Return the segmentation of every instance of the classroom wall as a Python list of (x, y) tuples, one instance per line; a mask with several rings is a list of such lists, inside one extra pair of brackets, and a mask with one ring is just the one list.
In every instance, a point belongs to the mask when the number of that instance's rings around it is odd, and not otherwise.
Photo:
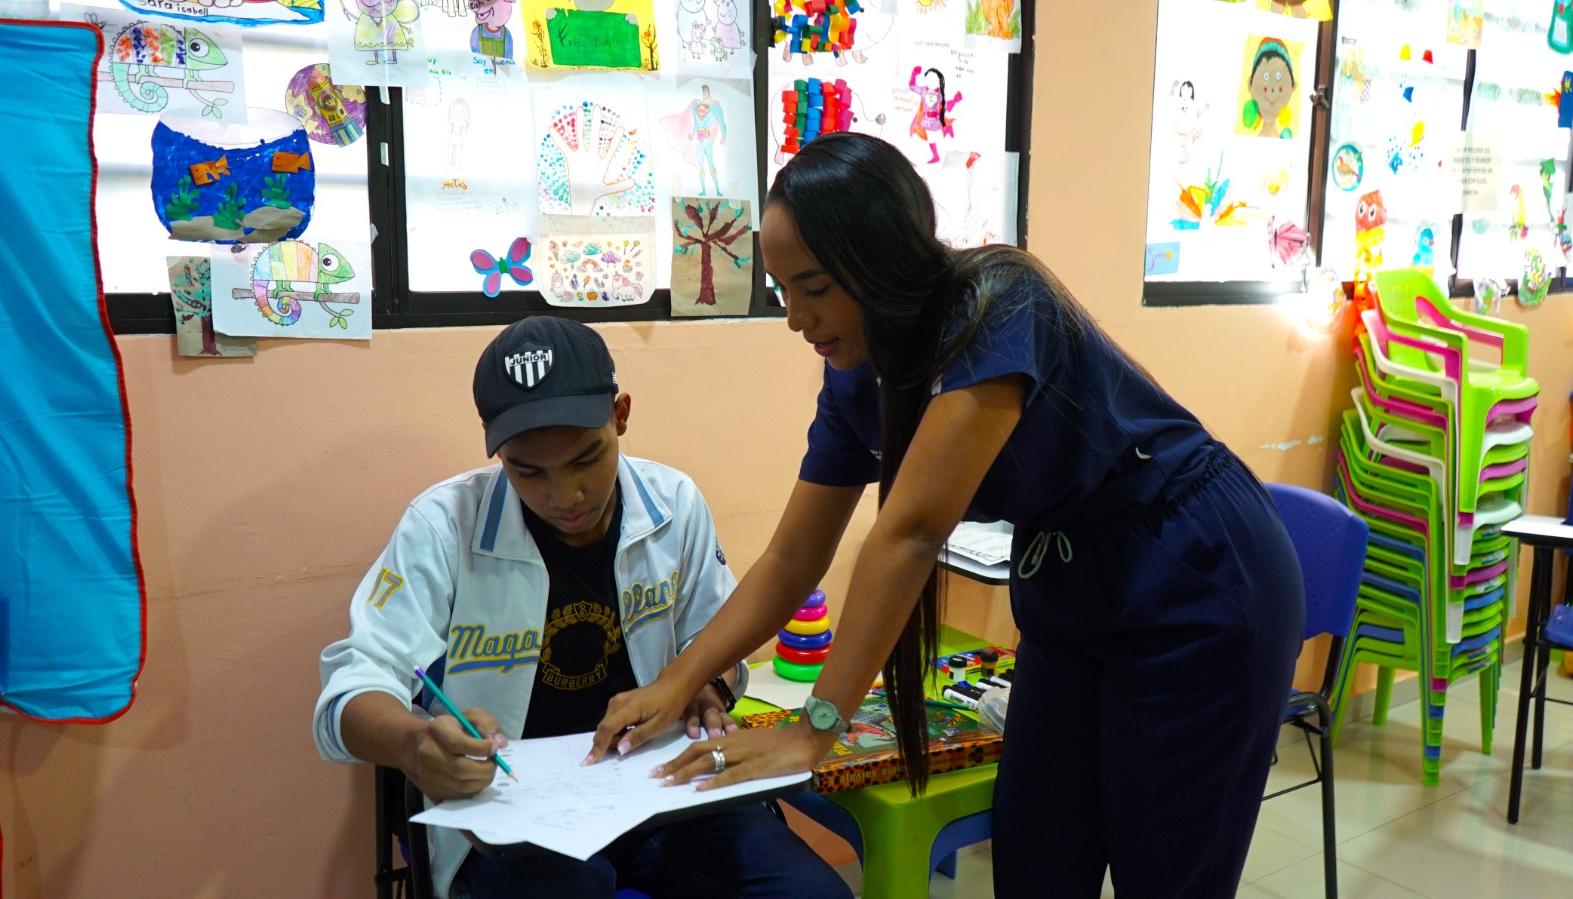
[[(132, 710), (106, 727), (62, 727), (0, 717), (0, 823), (5, 839), (3, 895), (16, 899), (148, 895), (210, 897), (370, 895), (372, 802), (369, 769), (322, 763), (311, 744), (310, 716), (319, 685), (316, 660), (322, 646), (346, 632), (348, 598), (410, 498), (434, 481), (486, 461), (469, 390), (474, 361), (496, 328), (379, 332), (370, 345), (298, 342), (265, 344), (254, 361), (177, 359), (169, 336), (121, 338), (133, 425), (133, 462), (149, 601), (147, 662)], [(713, 506), (726, 551), (740, 572), (762, 551), (793, 481), (820, 376), (817, 358), (779, 320), (733, 323), (602, 326), (634, 404), (624, 451), (669, 461), (694, 475)], [(843, 561), (826, 581), (834, 595), (843, 595), (848, 563)], [(871, 506), (849, 531), (866, 532)], [(859, 538), (852, 536), (841, 556), (850, 561)]]
[[(1143, 308), (1140, 303), (1151, 121), (1157, 0), (1124, 0), (1118, 3), (1039, 2), (1039, 37), (1033, 91), (1033, 137), (1029, 201), (1031, 244), (1098, 319), (1169, 390), (1247, 462), (1262, 479), (1330, 488), (1330, 440), (1336, 440), (1336, 421), (1357, 381), (1345, 338), (1304, 329), (1288, 310), (1276, 307)], [(1509, 300), (1502, 315), (1531, 326), (1531, 368), (1542, 389), (1542, 404), (1535, 420), (1531, 512), (1562, 514), (1569, 491), (1569, 392), (1573, 387), (1573, 297), (1553, 294), (1540, 309), (1521, 310)], [(1324, 655), (1314, 650), (1301, 656), (1300, 683), (1314, 685)]]
[[(368, 771), (319, 762), (308, 733), (319, 649), (344, 631), (346, 599), (410, 496), (438, 478), (483, 461), (468, 391), (474, 359), (493, 329), (379, 332), (371, 345), (271, 342), (252, 360), (194, 361), (175, 358), (170, 336), (122, 337), (134, 431), (134, 467), (148, 588), (148, 660), (134, 708), (108, 727), (53, 726), (0, 717), (0, 823), (5, 841), (0, 893), (14, 899), (156, 894), (182, 897), (371, 896), (371, 798)], [(1030, 205), (1031, 242), (1103, 324), (1265, 479), (1324, 486), (1333, 417), (1354, 380), (1346, 353), (1334, 337), (1302, 332), (1277, 308), (1149, 310), (1139, 300), (1156, 0), (1105, 3), (1041, 2)], [(667, 460), (694, 474), (713, 506), (728, 555), (741, 572), (762, 550), (792, 482), (818, 377), (814, 359), (780, 321), (603, 326), (635, 404), (626, 450)], [(1533, 511), (1555, 512), (1566, 492), (1568, 412), (1560, 397), (1573, 383), (1573, 301), (1554, 295), (1539, 311), (1507, 314), (1534, 326), (1533, 360), (1547, 400), (1538, 421)], [(952, 616), (993, 634), (1009, 632), (1002, 595), (962, 585), (951, 592)], [(852, 553), (873, 512), (866, 500), (826, 588), (842, 597)]]

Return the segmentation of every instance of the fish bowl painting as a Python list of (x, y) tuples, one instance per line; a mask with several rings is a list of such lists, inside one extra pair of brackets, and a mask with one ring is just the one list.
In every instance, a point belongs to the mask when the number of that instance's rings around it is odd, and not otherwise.
[(337, 146), (347, 146), (363, 136), (366, 118), (366, 96), (363, 87), (352, 85), (339, 85), (332, 82), (329, 64), (316, 64), (301, 68), (291, 79), (286, 88), (285, 109), (305, 126), (308, 138), (319, 143)]
[(314, 166), (306, 130), (298, 120), (280, 111), (250, 108), (247, 124), (224, 124), (199, 119), (162, 117), (153, 132), (152, 143), (154, 164), (151, 182), (152, 199), (159, 219), (175, 240), (228, 244), (268, 243), (301, 235), (309, 224), (315, 189)]

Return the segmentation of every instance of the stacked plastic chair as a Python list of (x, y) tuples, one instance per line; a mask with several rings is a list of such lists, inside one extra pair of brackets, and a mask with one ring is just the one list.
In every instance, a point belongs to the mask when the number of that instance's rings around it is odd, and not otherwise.
[(1427, 785), (1439, 782), (1446, 695), (1449, 687), (1470, 674), (1479, 674), (1482, 752), (1490, 753), (1500, 680), (1503, 635), (1515, 594), (1517, 542), (1499, 533), (1500, 526), (1523, 513), (1537, 384), (1527, 373), (1527, 328), (1457, 310), (1427, 274), (1411, 269), (1378, 273), (1372, 285), (1375, 299), (1361, 314), (1354, 350), (1360, 385), (1352, 391), (1353, 406), (1343, 414), (1335, 460), (1335, 494), (1370, 526), (1369, 542), (1350, 639), (1334, 686), (1335, 710), (1343, 711), (1359, 662), (1380, 667), (1374, 722), (1383, 723), (1395, 669), (1417, 671), (1422, 686), (1423, 776)]

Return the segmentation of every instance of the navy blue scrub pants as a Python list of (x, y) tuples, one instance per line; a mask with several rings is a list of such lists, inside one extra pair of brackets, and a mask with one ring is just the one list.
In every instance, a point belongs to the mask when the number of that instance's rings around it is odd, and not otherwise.
[(1022, 636), (995, 799), (993, 856), (996, 896), (1097, 897), (1107, 868), (1122, 899), (1234, 896), (1245, 862), (1302, 638), (1305, 601), (1295, 551), (1264, 489), (1230, 452), (1215, 445), (1194, 476), (1137, 518), (1060, 531), (1017, 527), (1011, 596)]

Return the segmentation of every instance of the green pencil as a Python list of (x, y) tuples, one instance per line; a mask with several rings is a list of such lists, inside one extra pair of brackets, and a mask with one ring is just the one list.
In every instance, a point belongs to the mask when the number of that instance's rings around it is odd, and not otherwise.
[[(485, 739), (445, 694), (427, 675), (424, 669), (416, 666), (415, 672), (425, 686), (437, 699), (461, 724), (468, 733), (475, 739)], [(498, 754), (493, 753), (491, 759), (507, 776), (517, 782), (518, 779), (509, 766)]]

